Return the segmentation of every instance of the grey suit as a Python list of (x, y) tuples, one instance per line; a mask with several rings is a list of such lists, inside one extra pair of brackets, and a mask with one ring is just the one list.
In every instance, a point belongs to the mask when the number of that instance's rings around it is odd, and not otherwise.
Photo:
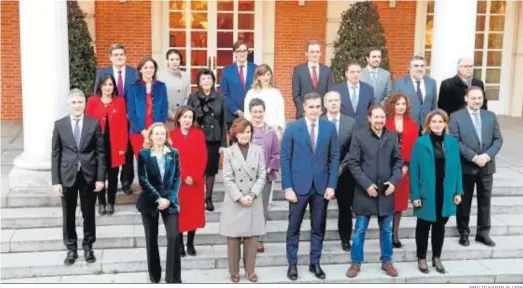
[[(95, 222), (95, 206), (97, 193), (93, 192), (95, 181), (101, 181), (105, 182), (106, 162), (103, 138), (98, 120), (87, 116), (83, 116), (79, 148), (76, 144), (70, 117), (69, 115), (55, 122), (52, 139), (52, 152), (51, 173), (53, 185), (62, 185), (63, 193), (61, 200), (63, 215), (63, 241), (68, 250), (77, 250), (76, 216), (77, 199), (79, 193), (83, 222), (84, 239), (82, 245), (85, 250), (90, 250), (96, 239)], [(81, 169), (77, 168), (80, 161)]]
[[(344, 168), (343, 163), (340, 167), (340, 170), (338, 178), (338, 182), (335, 193), (338, 206), (338, 231), (340, 239), (343, 243), (350, 243), (352, 232), (352, 205), (354, 194), (354, 180), (349, 170)], [(348, 154), (352, 136), (359, 127), (357, 125), (355, 119), (340, 113), (338, 133), (338, 138), (340, 145), (340, 159), (345, 158)], [(324, 115), (323, 118), (328, 119), (327, 115)]]
[(373, 82), (370, 71), (368, 67), (362, 68), (361, 77), (361, 81), (365, 82), (373, 87), (374, 91), (374, 98), (376, 103), (382, 103), (391, 95), (392, 91), (392, 82), (390, 72), (386, 70), (381, 68), (377, 68), (376, 80)]
[[(292, 84), (292, 89), (293, 99), (295, 104), (296, 110), (296, 119), (302, 118), (303, 114), (303, 98), (305, 94), (315, 91), (315, 92), (319, 93), (322, 97), (328, 92), (332, 90), (334, 85), (333, 86), (332, 74), (331, 69), (323, 64), (319, 64), (319, 74), (318, 83), (316, 89), (314, 88), (311, 74), (309, 70), (308, 63), (303, 63), (295, 67), (293, 71)], [(322, 99), (323, 104), (323, 97)]]
[[(496, 171), (495, 161), (495, 157), (502, 147), (503, 140), (498, 120), (496, 116), (492, 111), (480, 109), (481, 129), (481, 140), (477, 135), (472, 117), (469, 113), (468, 109), (464, 108), (455, 112), (451, 116), (449, 125), (450, 133), (457, 138), (460, 144), (460, 150), (462, 166), (464, 194), (462, 201), (457, 210), (457, 224), (460, 235), (468, 237), (470, 233), (469, 224), (470, 209), (475, 186), (477, 190), (478, 214), (477, 222), (477, 236), (484, 237), (488, 236), (490, 229), (490, 204), (492, 191), (493, 175)], [(490, 161), (483, 167), (479, 167), (471, 161), (475, 156), (485, 153), (490, 157)]]
[(410, 101), (412, 106), (411, 110), (412, 116), (411, 114), (412, 119), (416, 121), (421, 128), (424, 128), (424, 122), (426, 117), (429, 112), (437, 108), (437, 92), (436, 83), (434, 79), (428, 76), (423, 77), (425, 88), (425, 93), (423, 103), (420, 102), (417, 96), (416, 92), (416, 88), (414, 84), (410, 75), (407, 75), (403, 77), (396, 80), (393, 86), (393, 92), (400, 92), (406, 94)]

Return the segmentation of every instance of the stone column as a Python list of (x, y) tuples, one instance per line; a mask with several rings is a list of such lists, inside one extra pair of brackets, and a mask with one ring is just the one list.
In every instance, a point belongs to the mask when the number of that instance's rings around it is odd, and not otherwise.
[(444, 80), (454, 76), (457, 72), (457, 62), (459, 58), (466, 57), (474, 58), (477, 0), (462, 0), (458, 1), (452, 0), (439, 0), (435, 1), (434, 16), (434, 22), (432, 34), (432, 48), (430, 70), (431, 76), (436, 79), (439, 92), (439, 84)]
[(20, 0), (19, 5), (20, 22), (21, 72), (23, 107), (23, 124), (24, 148), (23, 153), (14, 160), (14, 166), (9, 175), (10, 191), (34, 191), (38, 187), (50, 188), (51, 145), (52, 133), (55, 120), (67, 115), (67, 96), (69, 88), (69, 66), (67, 4), (65, 0), (42, 1)]

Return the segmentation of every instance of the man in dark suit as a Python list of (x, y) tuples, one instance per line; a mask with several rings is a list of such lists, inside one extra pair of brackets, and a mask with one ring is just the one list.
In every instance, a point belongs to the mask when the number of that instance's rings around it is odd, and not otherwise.
[(481, 109), (483, 103), (484, 95), (482, 87), (472, 86), (467, 92), (465, 99), (467, 107), (452, 114), (449, 125), (450, 133), (457, 138), (460, 143), (460, 150), (462, 166), (464, 195), (462, 201), (457, 210), (457, 225), (460, 236), (459, 243), (464, 246), (469, 246), (468, 238), (470, 233), (469, 223), (471, 204), (475, 187), (477, 191), (477, 204), (478, 208), (476, 241), (493, 248), (495, 244), (489, 236), (491, 225), (490, 214), (493, 179), (493, 175), (496, 171), (495, 157), (502, 147), (503, 140), (499, 124), (496, 116), (493, 112)]
[(220, 84), (220, 93), (224, 96), (227, 109), (227, 127), (231, 127), (232, 122), (238, 117), (244, 117), (244, 103), (245, 97), (252, 84), (257, 65), (253, 63), (248, 63), (247, 57), (248, 59), (249, 50), (247, 44), (241, 40), (239, 40), (233, 44), (233, 49), (236, 60), (237, 61), (232, 64), (223, 68)]
[[(109, 55), (112, 66), (110, 67), (102, 68), (97, 71), (94, 89), (96, 91), (100, 77), (105, 74), (111, 74), (113, 75), (117, 85), (118, 95), (125, 97), (125, 93), (128, 87), (138, 79), (138, 71), (133, 67), (126, 65), (126, 52), (124, 46), (121, 44), (112, 44), (109, 49)], [(128, 195), (132, 194), (131, 186), (134, 180), (134, 155), (129, 141), (125, 156), (126, 161), (121, 170), (120, 179), (123, 191)]]
[[(352, 201), (354, 194), (354, 187), (355, 183), (353, 178), (348, 169), (343, 169), (341, 164), (338, 173), (338, 182), (335, 194), (338, 206), (338, 231), (341, 242), (342, 250), (349, 251), (351, 246), (350, 242), (352, 231)], [(336, 126), (340, 149), (340, 160), (344, 158), (348, 153), (352, 136), (357, 126), (355, 120), (348, 116), (341, 114), (340, 109), (341, 95), (336, 91), (329, 91), (324, 97), (324, 101), (327, 112), (322, 118), (329, 120)]]
[(320, 262), (326, 223), (326, 210), (328, 203), (335, 195), (339, 164), (339, 144), (336, 133), (336, 127), (328, 120), (319, 118), (322, 110), (321, 95), (315, 92), (304, 95), (304, 118), (294, 121), (288, 125), (282, 138), (281, 151), (282, 186), (285, 193), (285, 198), (289, 203), (289, 221), (286, 239), (286, 248), (289, 267), (287, 273), (288, 278), (294, 281), (298, 278), (297, 263), (297, 257), (299, 238), (301, 225), (306, 208), (310, 205), (311, 237), (311, 244), (309, 269), (318, 279), (325, 279), (325, 274), (320, 266)]
[(84, 93), (78, 89), (72, 89), (68, 97), (69, 115), (55, 122), (52, 140), (52, 168), (51, 166), (53, 188), (61, 197), (63, 216), (63, 241), (68, 250), (64, 263), (68, 265), (73, 265), (78, 256), (77, 251), (76, 216), (77, 199), (79, 193), (83, 222), (84, 238), (82, 244), (86, 262), (93, 264), (96, 260), (92, 247), (96, 239), (95, 220), (95, 205), (97, 197), (96, 192), (101, 191), (104, 187), (106, 167), (103, 138), (98, 120), (84, 115), (86, 102)]
[(305, 55), (308, 57), (308, 62), (295, 66), (293, 71), (292, 84), (292, 92), (296, 110), (296, 119), (303, 117), (304, 109), (303, 111), (304, 95), (311, 92), (317, 92), (322, 98), (328, 91), (332, 90), (333, 86), (332, 73), (330, 68), (318, 62), (321, 56), (321, 47), (319, 41), (312, 40), (307, 43)]
[(336, 86), (335, 90), (339, 92), (341, 96), (341, 113), (350, 117), (356, 120), (358, 128), (368, 127), (367, 112), (369, 108), (375, 101), (373, 88), (368, 84), (361, 81), (361, 67), (359, 63), (354, 61), (348, 63), (345, 73), (346, 78), (346, 82), (341, 83)]
[(436, 81), (432, 78), (426, 75), (426, 62), (423, 56), (414, 56), (409, 62), (409, 74), (396, 80), (393, 86), (393, 92), (398, 92), (403, 93), (408, 96), (412, 106), (411, 107), (412, 119), (420, 126), (420, 133), (423, 128), (425, 118), (429, 112), (437, 108), (437, 92)]
[[(465, 95), (469, 87), (474, 86), (480, 87), (485, 95), (484, 86), (482, 81), (473, 77), (473, 69), (474, 67), (472, 58), (461, 58), (458, 62), (457, 74), (453, 77), (442, 81), (440, 88), (438, 102), (438, 107), (447, 112), (448, 116), (457, 111), (466, 107), (465, 99)], [(487, 110), (487, 100), (485, 96), (483, 104), (481, 108)]]

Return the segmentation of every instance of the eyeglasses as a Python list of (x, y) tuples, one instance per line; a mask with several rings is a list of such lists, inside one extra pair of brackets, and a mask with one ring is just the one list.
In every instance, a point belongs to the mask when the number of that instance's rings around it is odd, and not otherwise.
[(246, 50), (237, 50), (234, 52), (239, 53), (246, 53), (250, 51)]
[(460, 67), (471, 69), (473, 68), (473, 65), (460, 65)]

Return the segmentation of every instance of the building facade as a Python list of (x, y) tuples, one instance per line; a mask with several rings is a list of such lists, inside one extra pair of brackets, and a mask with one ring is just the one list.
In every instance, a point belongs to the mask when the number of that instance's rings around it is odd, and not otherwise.
[[(248, 43), (251, 51), (250, 60), (256, 63), (266, 63), (273, 67), (275, 79), (285, 98), (287, 116), (292, 120), (294, 113), (294, 106), (291, 95), (291, 79), (293, 66), (305, 61), (305, 44), (307, 40), (316, 39), (324, 42), (323, 60), (328, 65), (332, 56), (340, 19), (340, 14), (356, 1), (252, 1), (237, 0), (211, 1), (144, 1), (120, 0), (116, 1), (79, 1), (80, 6), (87, 15), (86, 19), (95, 47), (100, 67), (109, 65), (108, 48), (110, 44), (117, 42), (124, 44), (127, 50), (128, 65), (136, 65), (142, 56), (151, 55), (158, 61), (161, 69), (165, 68), (165, 51), (172, 47), (180, 49), (184, 57), (185, 69), (190, 72), (192, 83), (199, 68), (208, 67), (215, 71), (219, 81), (223, 67), (233, 62), (232, 44), (240, 38)], [(374, 1), (378, 8), (385, 31), (392, 75), (394, 79), (407, 73), (407, 62), (415, 53), (427, 57), (430, 74), (439, 81), (455, 75), (458, 57), (469, 56), (474, 58), (474, 75), (486, 83), (490, 109), (499, 114), (521, 117), (523, 113), (523, 81), (515, 81), (523, 78), (523, 1), (438, 0), (434, 1), (391, 1)], [(24, 30), (23, 4), (16, 1), (1, 1), (1, 81), (2, 119), (22, 119), (27, 108), (22, 104), (27, 102), (22, 94), (24, 78), (22, 72), (23, 53), (40, 53), (37, 47), (21, 47)], [(45, 21), (48, 16), (35, 13), (34, 17)]]

